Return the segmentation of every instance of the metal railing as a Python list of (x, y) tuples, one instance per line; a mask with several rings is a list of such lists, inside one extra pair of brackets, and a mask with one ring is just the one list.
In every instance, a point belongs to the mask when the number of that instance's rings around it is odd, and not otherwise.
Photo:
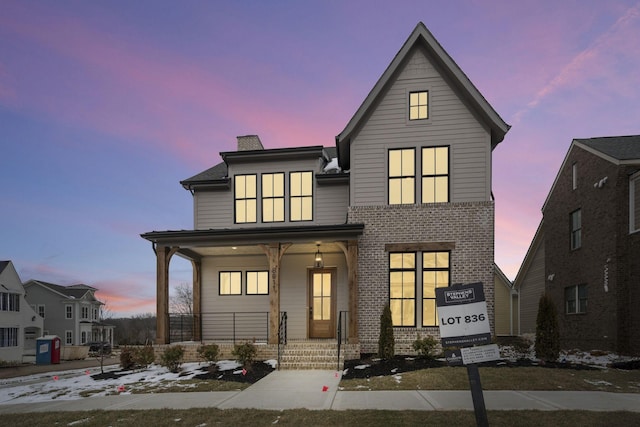
[(341, 347), (344, 339), (345, 344), (347, 342), (348, 336), (347, 329), (348, 331), (348, 311), (340, 311), (339, 314), (337, 326), (337, 370), (340, 371), (340, 361)]
[(278, 350), (277, 369), (280, 370), (281, 360), (281, 347), (287, 344), (287, 312), (280, 312), (280, 320), (278, 330)]
[(269, 312), (204, 312), (198, 316), (170, 314), (170, 342), (194, 340), (194, 336), (196, 322), (201, 322), (202, 340), (213, 341), (230, 341), (235, 342), (248, 340), (262, 342), (268, 342), (269, 334)]

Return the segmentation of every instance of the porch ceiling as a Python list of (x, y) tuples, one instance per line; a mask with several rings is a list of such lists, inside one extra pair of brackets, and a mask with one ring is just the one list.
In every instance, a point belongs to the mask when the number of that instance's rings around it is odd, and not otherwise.
[[(208, 256), (264, 255), (264, 252), (260, 246), (256, 245), (239, 245), (237, 246), (222, 246), (200, 247), (192, 247), (188, 250), (203, 257)], [(316, 243), (300, 243), (294, 244), (287, 249), (287, 254), (311, 253), (315, 253), (317, 249), (316, 244), (321, 244), (320, 249), (322, 253), (342, 252), (336, 243), (330, 242), (324, 242), (320, 241)]]

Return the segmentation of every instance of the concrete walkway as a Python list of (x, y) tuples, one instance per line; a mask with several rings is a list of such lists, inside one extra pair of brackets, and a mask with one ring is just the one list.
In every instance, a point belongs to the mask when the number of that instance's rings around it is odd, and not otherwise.
[[(146, 394), (124, 394), (72, 400), (58, 400), (20, 404), (0, 404), (0, 414), (58, 411), (111, 410), (126, 410), (210, 408), (228, 409), (235, 408), (249, 408), (275, 410), (303, 408), (317, 410), (373, 409), (378, 410), (474, 410), (470, 391), (339, 391), (340, 374), (333, 371), (284, 371), (274, 372), (242, 391), (216, 392), (193, 392)], [(640, 394), (597, 392), (559, 391), (484, 391), (484, 399), (487, 410), (545, 410), (631, 411), (640, 413)]]

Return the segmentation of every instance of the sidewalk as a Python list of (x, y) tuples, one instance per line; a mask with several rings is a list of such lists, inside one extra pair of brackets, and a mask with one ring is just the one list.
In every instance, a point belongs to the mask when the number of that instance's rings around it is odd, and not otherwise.
[[(0, 414), (56, 411), (121, 410), (214, 408), (224, 409), (245, 408), (280, 410), (303, 408), (315, 410), (343, 410), (352, 409), (445, 411), (450, 410), (474, 410), (470, 391), (338, 391), (340, 376), (334, 371), (289, 371), (285, 370), (272, 373), (243, 391), (217, 392), (192, 392), (149, 394), (124, 394), (63, 401), (58, 399), (47, 402), (0, 405)], [(596, 392), (560, 391), (484, 391), (484, 399), (487, 410), (544, 410), (634, 411), (640, 413), (640, 394)]]

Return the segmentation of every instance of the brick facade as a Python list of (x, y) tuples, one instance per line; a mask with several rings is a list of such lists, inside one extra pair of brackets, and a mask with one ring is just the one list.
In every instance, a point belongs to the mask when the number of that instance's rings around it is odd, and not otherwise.
[[(359, 324), (361, 351), (365, 353), (377, 353), (380, 325), (380, 318), (384, 305), (389, 302), (389, 259), (385, 244), (453, 242), (456, 246), (451, 252), (451, 284), (483, 281), (492, 331), (494, 330), (494, 298), (493, 275), (494, 249), (494, 202), (467, 202), (458, 203), (411, 205), (357, 206), (349, 207), (348, 222), (365, 224), (365, 230), (359, 241), (358, 272), (359, 302)], [(422, 336), (433, 335), (439, 338), (438, 328), (423, 328), (419, 326), (414, 328), (395, 328), (396, 354), (413, 354), (411, 346), (418, 334)], [(419, 271), (416, 277), (416, 285), (420, 287), (421, 277)], [(421, 302), (416, 300), (416, 311), (421, 310)]]

